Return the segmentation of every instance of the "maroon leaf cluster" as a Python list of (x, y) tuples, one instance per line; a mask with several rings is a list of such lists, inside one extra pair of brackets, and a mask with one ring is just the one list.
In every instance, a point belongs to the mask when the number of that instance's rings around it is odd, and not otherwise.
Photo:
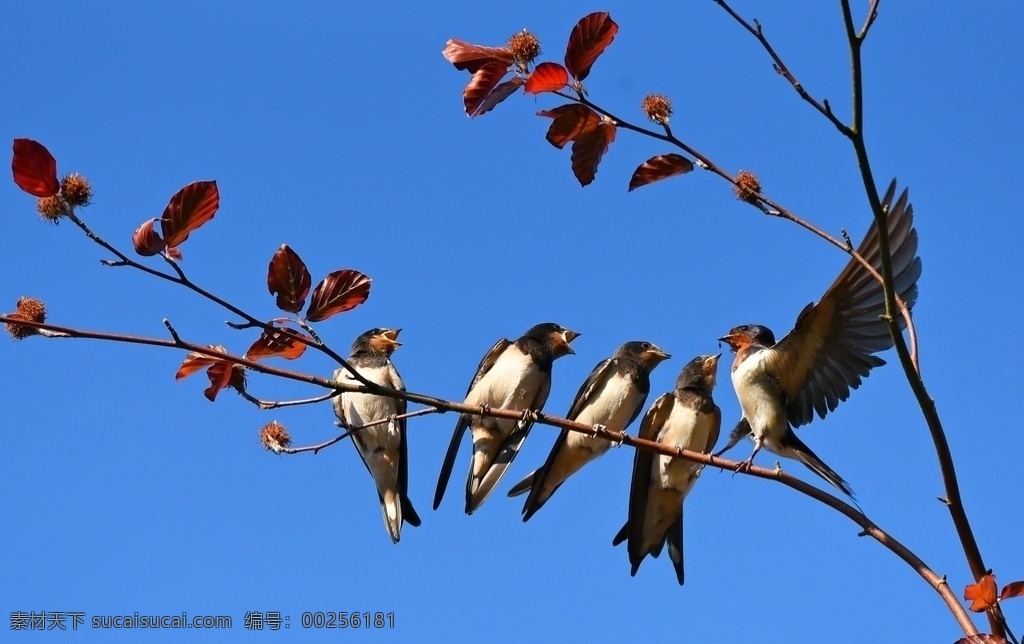
[[(172, 197), (160, 218), (147, 220), (133, 233), (133, 244), (137, 253), (144, 256), (150, 256), (163, 253), (174, 259), (181, 259), (182, 256), (178, 246), (188, 238), (189, 234), (213, 218), (219, 206), (219, 192), (215, 181), (198, 181), (185, 186)], [(162, 236), (153, 228), (158, 221), (161, 226)]]
[[(368, 297), (372, 279), (360, 272), (350, 269), (341, 269), (331, 273), (315, 286), (305, 318), (311, 322), (319, 322), (339, 313), (350, 310), (363, 303)], [(294, 314), (300, 312), (310, 289), (311, 279), (308, 269), (297, 253), (285, 244), (278, 249), (272, 258), (268, 270), (268, 288), (271, 294), (276, 296), (276, 304), (282, 310)]]
[[(244, 391), (245, 381), (244, 369), (240, 365), (208, 355), (193, 352), (188, 354), (176, 374), (175, 379), (180, 380), (206, 368), (211, 385), (204, 392), (205, 397), (212, 402), (216, 400), (218, 393), (224, 388), (230, 386), (240, 391)], [(227, 349), (222, 346), (208, 345), (208, 348), (218, 353), (227, 354)]]
[[(570, 98), (561, 91), (569, 88), (576, 93), (575, 102), (540, 111), (538, 115), (553, 119), (546, 136), (550, 143), (560, 149), (571, 142), (571, 165), (574, 174), (583, 187), (594, 181), (599, 163), (616, 137), (616, 123), (587, 99), (582, 83), (589, 75), (595, 62), (614, 40), (619, 28), (607, 12), (594, 12), (582, 18), (571, 31), (564, 58), (564, 65), (553, 62), (541, 62), (531, 71), (516, 60), (510, 47), (486, 47), (452, 39), (448, 41), (442, 53), (457, 69), (468, 71), (473, 75), (463, 94), (467, 114), (472, 117), (487, 113), (521, 87), (529, 94), (553, 93)], [(695, 166), (692, 161), (679, 154), (666, 154), (653, 157), (638, 167), (630, 179), (629, 190), (692, 171)], [(517, 74), (511, 80), (502, 82), (506, 75), (513, 71)], [(667, 113), (660, 123), (667, 128)]]

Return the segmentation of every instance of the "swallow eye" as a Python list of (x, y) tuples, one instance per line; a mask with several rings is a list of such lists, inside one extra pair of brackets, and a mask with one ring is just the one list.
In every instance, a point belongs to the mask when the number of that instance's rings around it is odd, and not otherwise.
[(645, 350), (649, 350), (652, 346), (649, 342), (644, 342), (641, 344), (641, 348)]

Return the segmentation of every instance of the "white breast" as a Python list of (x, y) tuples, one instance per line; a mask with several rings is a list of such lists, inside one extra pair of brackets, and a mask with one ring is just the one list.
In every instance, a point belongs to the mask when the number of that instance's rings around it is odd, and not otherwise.
[[(617, 373), (606, 380), (602, 388), (592, 393), (589, 401), (578, 414), (575, 420), (586, 425), (603, 425), (611, 431), (622, 432), (632, 416), (640, 397), (633, 382), (627, 377)], [(568, 436), (568, 444), (572, 447), (584, 447), (597, 451), (604, 451), (610, 446), (608, 441), (572, 431)]]
[[(673, 447), (679, 446), (684, 449), (703, 452), (707, 446), (708, 438), (713, 428), (713, 416), (706, 414), (699, 414), (693, 409), (675, 401), (669, 417), (659, 433), (658, 442)], [(663, 489), (673, 489), (685, 495), (692, 486), (698, 472), (702, 466), (697, 463), (659, 454), (652, 465), (654, 470), (653, 477)]]
[(732, 380), (744, 417), (749, 423), (755, 436), (774, 435), (785, 431), (788, 427), (788, 419), (780, 402), (781, 396), (778, 386), (762, 366), (763, 351), (747, 358), (732, 371)]

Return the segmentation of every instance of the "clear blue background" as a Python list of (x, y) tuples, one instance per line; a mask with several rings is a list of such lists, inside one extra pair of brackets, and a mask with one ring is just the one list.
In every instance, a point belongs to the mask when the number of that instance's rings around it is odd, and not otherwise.
[[(558, 362), (547, 410), (561, 414), (590, 368), (626, 339), (652, 340), (676, 356), (653, 373), (653, 396), (670, 389), (680, 367), (735, 324), (757, 321), (785, 334), (803, 305), (819, 297), (847, 259), (809, 234), (734, 200), (727, 183), (701, 172), (626, 194), (630, 172), (647, 157), (672, 150), (621, 130), (592, 185), (581, 190), (569, 169), (569, 153), (549, 146), (536, 111), (559, 104), (557, 98), (516, 96), (476, 121), (463, 114), (461, 92), (468, 79), (439, 55), (448, 37), (496, 45), (526, 26), (541, 37), (546, 59), (560, 61), (571, 26), (590, 10), (609, 9), (622, 30), (586, 82), (594, 101), (639, 123), (639, 101), (650, 90), (675, 99), (674, 132), (730, 170), (756, 170), (768, 194), (831, 232), (862, 237), (870, 218), (849, 145), (777, 75), (757, 42), (711, 2), (589, 4), (574, 1), (491, 5), (469, 2), (357, 5), (337, 3), (7, 3), (0, 24), (1, 142), (28, 136), (48, 145), (62, 172), (86, 173), (97, 194), (83, 215), (96, 231), (128, 251), (131, 232), (191, 180), (217, 179), (222, 198), (218, 216), (183, 245), (185, 270), (197, 281), (261, 317), (279, 315), (265, 287), (267, 262), (282, 242), (294, 247), (318, 279), (338, 267), (358, 268), (375, 279), (368, 303), (317, 328), (342, 353), (356, 334), (375, 325), (405, 328), (395, 360), (411, 390), (459, 399), (482, 353), (496, 340), (550, 319), (582, 332), (576, 355)], [(315, 456), (277, 457), (261, 449), (256, 430), (276, 418), (305, 444), (334, 434), (329, 406), (261, 412), (228, 391), (214, 405), (203, 399), (204, 375), (175, 384), (180, 353), (105, 343), (0, 339), (3, 452), (0, 458), (0, 613), (20, 610), (233, 615), (233, 630), (187, 633), (197, 640), (289, 641), (299, 637), (422, 640), (614, 639), (635, 636), (696, 641), (955, 641), (960, 631), (937, 595), (910, 569), (845, 518), (777, 484), (708, 470), (686, 504), (687, 585), (679, 589), (667, 560), (647, 560), (632, 580), (625, 550), (609, 544), (625, 517), (632, 451), (617, 450), (573, 478), (528, 525), (519, 523), (520, 502), (503, 498), (509, 484), (543, 461), (556, 431), (539, 425), (496, 495), (472, 518), (460, 508), (468, 445), (440, 512), (428, 508), (454, 417), (437, 415), (410, 422), (410, 494), (425, 521), (394, 547), (385, 532), (372, 484), (352, 448), (343, 444)], [(912, 191), (924, 265), (916, 316), (923, 372), (947, 428), (964, 496), (982, 551), (1002, 582), (1024, 578), (1020, 476), (1024, 440), (1019, 415), (1021, 241), (1021, 3), (885, 2), (865, 49), (869, 146), (880, 184), (895, 176)], [(187, 339), (244, 351), (255, 335), (225, 328), (225, 310), (135, 271), (100, 267), (107, 255), (72, 226), (40, 223), (31, 197), (0, 181), (2, 308), (10, 311), (21, 294), (43, 298), (53, 323), (163, 337), (165, 315)], [(970, 577), (945, 507), (931, 440), (892, 353), (840, 410), (800, 435), (853, 485), (867, 514), (927, 561), (960, 596)], [(838, 2), (737, 3), (742, 15), (761, 18), (773, 43), (808, 89), (848, 118), (848, 62)], [(394, 611), (396, 631), (306, 632), (298, 626), (302, 611)], [(243, 634), (242, 616), (249, 609), (290, 614), (289, 633)], [(181, 632), (85, 632), (56, 641), (180, 641)], [(283, 399), (313, 395), (315, 390), (258, 376), (250, 380), (255, 396)], [(725, 360), (716, 397), (729, 428), (739, 415)], [(325, 375), (335, 366), (312, 353), (290, 367)], [(1024, 629), (1024, 599), (1005, 607), (1018, 632)], [(1, 639), (43, 641), (45, 633), (7, 633)], [(787, 470), (818, 483), (804, 468), (786, 462)]]

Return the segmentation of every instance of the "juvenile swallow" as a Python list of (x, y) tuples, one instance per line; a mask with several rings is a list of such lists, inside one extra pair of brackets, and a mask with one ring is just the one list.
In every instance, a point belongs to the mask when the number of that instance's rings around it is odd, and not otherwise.
[[(394, 543), (399, 542), (403, 521), (413, 526), (420, 526), (421, 522), (407, 495), (408, 483), (408, 452), (406, 436), (406, 420), (402, 418), (351, 432), (351, 440), (376, 485), (385, 524)], [(390, 357), (399, 344), (396, 339), (401, 330), (374, 328), (360, 335), (352, 345), (349, 360), (354, 369), (369, 381), (396, 390), (405, 391), (405, 386)], [(385, 396), (351, 392), (345, 392), (333, 398), (334, 412), (343, 426), (352, 428), (406, 413), (406, 401)], [(334, 373), (334, 380), (353, 384), (360, 384), (347, 369), (339, 368)]]
[[(822, 419), (857, 388), (872, 368), (886, 364), (874, 354), (894, 346), (884, 319), (883, 286), (853, 257), (817, 304), (808, 304), (799, 315), (794, 329), (777, 343), (771, 330), (761, 325), (740, 325), (721, 338), (736, 353), (731, 374), (743, 415), (721, 455), (747, 434), (755, 443), (753, 454), (740, 467), (748, 467), (762, 446), (775, 454), (797, 460), (851, 497), (852, 488), (797, 437), (793, 428), (812, 422), (815, 411)], [(918, 293), (916, 284), (921, 272), (921, 260), (917, 255), (918, 237), (913, 225), (913, 212), (905, 189), (894, 205), (895, 182), (891, 183), (884, 200), (895, 290), (909, 308), (915, 303)], [(881, 273), (881, 253), (877, 223), (873, 222), (857, 251), (873, 267)], [(898, 312), (896, 318), (902, 329), (906, 322)]]
[[(635, 453), (628, 508), (627, 522), (614, 538), (613, 545), (626, 541), (633, 577), (646, 555), (658, 557), (666, 542), (679, 585), (684, 584), (683, 539), (683, 503), (703, 468), (702, 464), (638, 449)], [(718, 439), (721, 425), (721, 412), (711, 397), (717, 378), (719, 355), (699, 355), (685, 365), (677, 379), (674, 391), (658, 398), (641, 421), (639, 437), (675, 448), (710, 453)]]
[[(580, 334), (553, 323), (543, 323), (535, 326), (513, 342), (503, 338), (490, 349), (481, 362), (467, 392), (465, 405), (511, 410), (541, 412), (550, 392), (552, 363), (555, 359), (575, 352), (569, 344)], [(473, 454), (466, 485), (466, 513), (471, 514), (484, 502), (517, 454), (532, 425), (525, 412), (521, 420), (500, 419), (474, 414), (461, 414), (457, 423), (440, 474), (432, 507), (437, 510), (446, 489), (463, 435), (468, 427), (472, 432)]]
[[(661, 362), (671, 357), (650, 342), (632, 341), (622, 345), (611, 358), (603, 360), (594, 369), (578, 391), (567, 415), (567, 419), (590, 425), (599, 425), (616, 432), (622, 432), (636, 419), (643, 407), (650, 389), (649, 373)], [(605, 453), (611, 446), (611, 441), (563, 429), (543, 466), (526, 477), (510, 490), (509, 497), (517, 496), (529, 491), (523, 510), (523, 520), (527, 521), (538, 511), (565, 480), (584, 466)]]

